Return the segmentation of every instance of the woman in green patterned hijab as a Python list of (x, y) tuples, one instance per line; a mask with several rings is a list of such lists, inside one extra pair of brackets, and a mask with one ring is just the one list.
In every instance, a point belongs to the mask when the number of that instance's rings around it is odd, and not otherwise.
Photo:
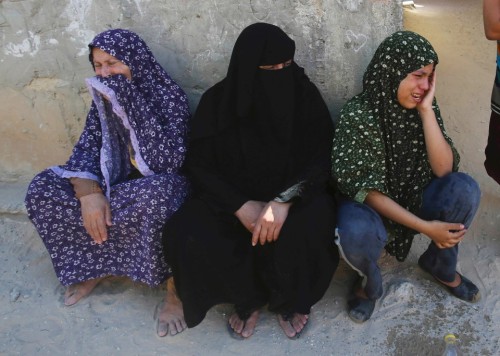
[(479, 291), (474, 284), (456, 272), (458, 246), (474, 216), (479, 204), (480, 192), (477, 184), (470, 176), (458, 172), (459, 156), (445, 130), (435, 97), (437, 55), (431, 44), (424, 37), (409, 31), (399, 31), (386, 38), (379, 46), (363, 77), (363, 91), (344, 106), (336, 129), (332, 155), (333, 175), (342, 196), (339, 211), (336, 241), (347, 262), (356, 269), (362, 278), (349, 304), (349, 315), (355, 321), (362, 322), (370, 318), (377, 300), (382, 294), (382, 281), (377, 262), (383, 248), (402, 262), (407, 257), (415, 234), (424, 233), (431, 241), (428, 249), (419, 260), (419, 265), (430, 273), (454, 295), (464, 300), (475, 301), (479, 300)]

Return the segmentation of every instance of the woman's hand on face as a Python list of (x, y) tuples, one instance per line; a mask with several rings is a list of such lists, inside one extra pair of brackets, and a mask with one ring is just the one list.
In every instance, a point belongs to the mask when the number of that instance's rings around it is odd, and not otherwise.
[(419, 112), (428, 110), (432, 110), (432, 105), (435, 94), (436, 86), (436, 72), (434, 69), (434, 72), (430, 75), (428, 79), (429, 81), (429, 88), (422, 100), (418, 105), (417, 103), (417, 109)]
[(422, 232), (434, 241), (435, 244), (440, 248), (449, 248), (454, 246), (461, 241), (462, 241), (463, 237), (467, 231), (464, 225), (459, 223), (449, 223), (435, 220), (433, 221), (426, 221), (426, 228)]
[(97, 244), (101, 244), (106, 241), (108, 237), (107, 232), (107, 228), (112, 225), (111, 218), (111, 210), (110, 205), (106, 197), (101, 193), (95, 193), (87, 195), (80, 198), (83, 223), (86, 230), (92, 238)]
[(273, 201), (270, 201), (263, 209), (256, 222), (252, 237), (252, 243), (253, 247), (259, 243), (263, 245), (277, 240), (282, 227), (287, 217), (291, 204), (292, 203), (281, 203)]
[(265, 202), (259, 201), (254, 201), (250, 200), (241, 206), (235, 214), (236, 216), (249, 232), (253, 233), (254, 228), (257, 220), (266, 204)]

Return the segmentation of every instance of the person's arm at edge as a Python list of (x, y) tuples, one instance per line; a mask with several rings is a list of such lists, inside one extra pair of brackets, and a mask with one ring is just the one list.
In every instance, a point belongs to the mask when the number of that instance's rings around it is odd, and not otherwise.
[(500, 0), (483, 0), (483, 14), (484, 30), (486, 38), (490, 40), (500, 40)]

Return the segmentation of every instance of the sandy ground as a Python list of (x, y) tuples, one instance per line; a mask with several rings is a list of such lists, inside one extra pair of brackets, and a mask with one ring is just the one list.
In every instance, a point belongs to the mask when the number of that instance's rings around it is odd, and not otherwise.
[(345, 311), (347, 294), (356, 274), (342, 262), (325, 297), (314, 307), (307, 330), (301, 338), (293, 341), (286, 339), (272, 314), (263, 312), (255, 333), (249, 340), (237, 341), (228, 336), (225, 324), (232, 307), (225, 305), (214, 307), (202, 324), (175, 337), (157, 338), (152, 313), (164, 295), (164, 288), (151, 289), (147, 286), (135, 284), (124, 278), (108, 279), (99, 285), (91, 296), (72, 307), (64, 307), (62, 301), (63, 289), (55, 277), (49, 257), (41, 241), (24, 214), (17, 212), (25, 186), (3, 193), (9, 207), (4, 211), (0, 210), (0, 317), (0, 355), (217, 355), (221, 354), (268, 355), (440, 355), (443, 346), (442, 337), (451, 331), (460, 338), (462, 351), (469, 355), (500, 355), (500, 242), (498, 232), (500, 228), (500, 188), (486, 175), (482, 166), (489, 114), (489, 100), (494, 69), (495, 44), (484, 39), (482, 27), (481, 0), (449, 0), (443, 1), (421, 0), (416, 3), (425, 7), (405, 11), (405, 27), (423, 34), (432, 42), (441, 58), (438, 73), (438, 98), (449, 131), (462, 155), (462, 170), (477, 178), (483, 190), (482, 203), (476, 219), (461, 247), (459, 269), (481, 287), (482, 299), (477, 305), (472, 305), (453, 298), (415, 265), (418, 257), (424, 250), (428, 239), (418, 236), (409, 257), (403, 264), (386, 255), (380, 261), (383, 274), (385, 291), (371, 320), (361, 325), (351, 322)]

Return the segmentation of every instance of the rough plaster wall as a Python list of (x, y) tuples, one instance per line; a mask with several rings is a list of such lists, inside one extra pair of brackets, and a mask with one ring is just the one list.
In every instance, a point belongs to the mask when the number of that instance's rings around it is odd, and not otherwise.
[(188, 94), (193, 112), (203, 91), (224, 77), (233, 45), (240, 31), (249, 24), (260, 21), (276, 24), (285, 30), (296, 42), (296, 60), (306, 71), (322, 92), (334, 118), (345, 101), (360, 90), (362, 73), (378, 44), (389, 34), (402, 27), (402, 10), (399, 0), (211, 0), (204, 1), (174, 0), (0, 0), (0, 29), (2, 45), (0, 58), (0, 181), (29, 180), (37, 172), (51, 165), (64, 163), (81, 132), (89, 105), (89, 96), (83, 79), (93, 74), (87, 58), (88, 53), (87, 44), (98, 33), (109, 28), (128, 28), (140, 34), (152, 49), (159, 61)]

